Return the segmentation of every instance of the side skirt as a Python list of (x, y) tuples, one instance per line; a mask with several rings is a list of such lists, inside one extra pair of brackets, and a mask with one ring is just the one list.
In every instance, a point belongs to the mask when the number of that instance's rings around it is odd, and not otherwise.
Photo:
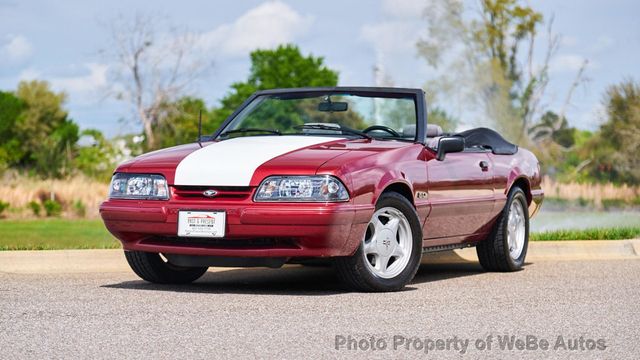
[(430, 253), (460, 249), (477, 246), (476, 245), (476, 243), (465, 243), (461, 244), (455, 244), (441, 245), (426, 247), (423, 248), (423, 254), (428, 253)]

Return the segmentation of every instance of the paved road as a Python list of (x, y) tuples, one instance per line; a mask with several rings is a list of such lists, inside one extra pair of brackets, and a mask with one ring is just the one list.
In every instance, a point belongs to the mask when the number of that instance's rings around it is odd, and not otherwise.
[[(598, 261), (540, 262), (528, 265), (523, 272), (508, 274), (483, 273), (475, 263), (422, 266), (415, 281), (403, 292), (388, 294), (343, 293), (329, 269), (292, 267), (278, 270), (248, 269), (210, 272), (194, 285), (182, 287), (155, 286), (140, 281), (129, 273), (48, 275), (22, 274), (0, 274), (0, 358), (170, 358), (227, 358), (231, 357), (330, 358), (356, 355), (372, 358), (424, 357), (425, 347), (432, 357), (457, 356), (463, 351), (464, 341), (469, 340), (464, 358), (495, 357), (539, 358), (544, 357), (638, 358), (640, 331), (640, 261), (634, 260)], [(500, 350), (500, 336), (506, 334), (524, 339), (528, 335), (536, 336), (538, 346), (546, 339), (551, 350)], [(478, 350), (475, 342), (481, 348), (490, 334), (492, 349)], [(578, 350), (569, 350), (570, 342), (578, 341)], [(555, 351), (559, 335), (567, 350), (561, 346)], [(377, 350), (371, 351), (371, 336)], [(341, 346), (340, 350), (335, 350), (336, 339)], [(350, 344), (358, 350), (345, 349)], [(438, 351), (437, 344), (446, 347)]]

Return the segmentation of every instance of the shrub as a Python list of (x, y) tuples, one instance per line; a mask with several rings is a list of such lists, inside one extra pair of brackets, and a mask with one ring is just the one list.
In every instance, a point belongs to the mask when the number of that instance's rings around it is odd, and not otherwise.
[(624, 208), (626, 204), (625, 200), (621, 199), (603, 199), (602, 202), (603, 207), (607, 210), (619, 208)]
[(35, 216), (40, 216), (40, 215), (42, 208), (42, 207), (39, 202), (35, 201), (30, 201), (28, 204), (28, 206), (32, 211)]
[(86, 207), (82, 201), (78, 200), (76, 200), (73, 204), (73, 210), (75, 214), (79, 217), (85, 217), (86, 213)]
[(61, 215), (62, 207), (60, 203), (54, 200), (48, 199), (49, 200), (45, 200), (43, 204), (46, 214), (47, 217), (52, 217)]
[(49, 199), (51, 198), (51, 193), (41, 189), (36, 193), (36, 197), (43, 203)]
[[(68, 201), (66, 201), (62, 194), (41, 189), (36, 193), (36, 197), (40, 200), (40, 202), (44, 204), (47, 200), (51, 200), (55, 201), (61, 205), (61, 206), (66, 208), (67, 204), (68, 206)], [(81, 189), (77, 189), (77, 191), (81, 191)]]
[(582, 207), (586, 207), (592, 204), (592, 201), (589, 200), (582, 197), (579, 197), (577, 201), (579, 206)]
[(2, 217), (5, 210), (9, 208), (9, 203), (2, 201), (0, 201), (0, 217)]

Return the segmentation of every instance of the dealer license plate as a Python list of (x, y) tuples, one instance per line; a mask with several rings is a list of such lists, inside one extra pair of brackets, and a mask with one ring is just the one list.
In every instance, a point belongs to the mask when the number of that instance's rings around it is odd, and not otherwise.
[(183, 237), (207, 237), (220, 238), (225, 236), (225, 226), (226, 216), (225, 212), (217, 211), (180, 211), (178, 215), (178, 236)]

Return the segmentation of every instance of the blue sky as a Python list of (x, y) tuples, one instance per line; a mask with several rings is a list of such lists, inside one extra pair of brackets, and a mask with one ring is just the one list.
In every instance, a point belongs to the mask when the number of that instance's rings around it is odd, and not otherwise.
[[(126, 104), (104, 96), (112, 76), (113, 63), (99, 52), (108, 45), (109, 31), (106, 25), (116, 16), (143, 13), (164, 17), (167, 23), (186, 27), (207, 37), (211, 45), (206, 55), (215, 65), (189, 90), (192, 94), (205, 99), (212, 106), (223, 96), (232, 82), (246, 79), (249, 68), (248, 53), (255, 47), (273, 47), (277, 44), (291, 42), (298, 44), (304, 52), (324, 56), (329, 66), (340, 71), (340, 85), (375, 85), (373, 66), (379, 65), (396, 86), (421, 87), (435, 72), (417, 55), (415, 43), (424, 34), (425, 20), (421, 15), (429, 5), (429, 0), (293, 1), (167, 1), (112, 0), (107, 2), (74, 0), (61, 1), (34, 1), (0, 0), (0, 90), (12, 90), (20, 80), (37, 78), (50, 81), (56, 90), (64, 90), (69, 96), (67, 106), (73, 119), (83, 128), (97, 128), (112, 136), (137, 130), (130, 108)], [(561, 106), (577, 70), (584, 59), (590, 60), (586, 75), (589, 80), (577, 89), (567, 115), (571, 124), (580, 128), (596, 129), (602, 118), (601, 98), (606, 87), (627, 77), (640, 78), (640, 2), (631, 0), (565, 0), (561, 1), (542, 0), (529, 2), (547, 18), (555, 16), (554, 31), (562, 36), (561, 45), (551, 64), (551, 81), (543, 102), (553, 109)]]

